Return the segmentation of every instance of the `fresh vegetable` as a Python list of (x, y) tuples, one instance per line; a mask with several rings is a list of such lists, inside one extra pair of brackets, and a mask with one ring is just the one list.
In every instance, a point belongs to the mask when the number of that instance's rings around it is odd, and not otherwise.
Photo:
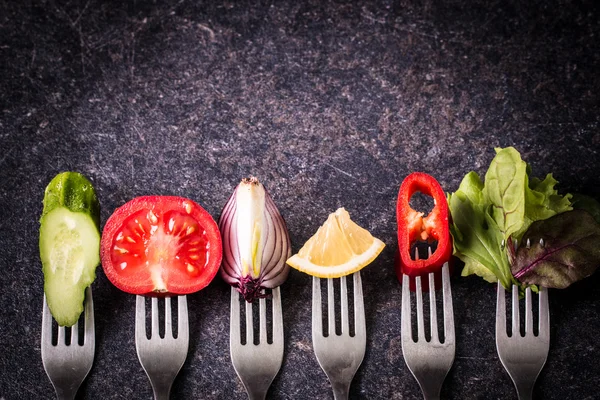
[(42, 215), (40, 221), (40, 236), (39, 240), (40, 254), (44, 276), (44, 290), (49, 308), (55, 320), (62, 326), (71, 326), (75, 324), (83, 310), (85, 290), (95, 279), (95, 270), (100, 261), (99, 253), (100, 241), (99, 216), (100, 212), (99, 203), (93, 186), (87, 178), (76, 172), (64, 172), (54, 177), (45, 190)]
[(163, 294), (187, 294), (195, 292), (207, 286), (217, 273), (222, 258), (222, 245), (218, 228), (214, 220), (200, 205), (186, 198), (171, 196), (146, 196), (133, 199), (116, 210), (108, 220), (104, 228), (101, 245), (101, 257), (105, 274), (116, 287), (128, 293), (152, 295)]
[(512, 270), (514, 277), (524, 284), (531, 285), (538, 285), (555, 288), (565, 288), (575, 282), (591, 275), (600, 265), (600, 226), (589, 212), (581, 210), (575, 210), (556, 215), (548, 219), (534, 222), (527, 231), (528, 237), (537, 239), (532, 243), (522, 244), (516, 252), (510, 251), (510, 258), (513, 259)]
[(223, 279), (238, 290), (242, 294), (246, 301), (251, 302), (256, 298), (264, 297), (263, 289), (268, 288), (272, 289), (282, 284), (286, 279), (289, 273), (289, 268), (285, 262), (291, 255), (291, 247), (289, 235), (285, 222), (274, 203), (271, 197), (256, 177), (244, 178), (236, 188), (223, 209), (219, 222), (219, 228), (222, 234), (224, 251), (223, 262), (220, 272)]
[(454, 255), (460, 258), (465, 264), (461, 276), (467, 276), (473, 274), (483, 277), (488, 282), (499, 282), (507, 289), (514, 281), (510, 269), (510, 265), (504, 249), (504, 235), (489, 212), (491, 206), (484, 197), (483, 184), (475, 172), (470, 172), (463, 179), (457, 191), (449, 196), (448, 201), (452, 219), (450, 230), (453, 238), (454, 250)]
[[(508, 255), (515, 250), (515, 245), (529, 238), (539, 239), (538, 224), (529, 232), (530, 227), (536, 221), (548, 220), (553, 216), (571, 211), (570, 194), (560, 195), (554, 187), (557, 183), (550, 173), (542, 180), (530, 176), (530, 168), (521, 158), (516, 149), (510, 147), (503, 149), (495, 149), (497, 153), (485, 175), (485, 185), (475, 172), (469, 172), (463, 179), (457, 191), (447, 196), (453, 221), (450, 230), (454, 240), (454, 254), (466, 263), (461, 275), (477, 274), (490, 282), (499, 281), (506, 289), (512, 284), (528, 285), (534, 281), (525, 279), (525, 275), (529, 276), (538, 270), (541, 275), (547, 267), (546, 257), (531, 265), (526, 265), (525, 256), (518, 266), (514, 265), (516, 259)], [(556, 220), (560, 224), (566, 224), (567, 216)], [(511, 271), (520, 271), (523, 267), (527, 271), (514, 276)], [(585, 268), (577, 262), (571, 268)], [(571, 276), (582, 276), (586, 273), (575, 273)], [(580, 214), (568, 214), (575, 218), (579, 218)], [(524, 254), (528, 249), (518, 250)], [(551, 280), (547, 280), (544, 284), (551, 284)]]
[(349, 214), (344, 208), (340, 208), (330, 215), (326, 221), (304, 245), (299, 252), (287, 260), (288, 264), (294, 268), (311, 275), (323, 278), (335, 278), (347, 275), (360, 270), (373, 261), (383, 249), (385, 245), (382, 241), (372, 236), (369, 231), (360, 227), (350, 219)]
[[(401, 282), (403, 274), (414, 277), (440, 271), (444, 263), (448, 262), (452, 254), (452, 243), (449, 231), (449, 214), (447, 201), (443, 190), (435, 178), (425, 173), (415, 172), (406, 177), (400, 186), (396, 209), (398, 228), (398, 246), (399, 256), (396, 265), (396, 273)], [(426, 217), (423, 212), (418, 212), (411, 207), (409, 202), (416, 192), (420, 192), (433, 198), (435, 205)], [(433, 253), (426, 259), (413, 259), (414, 249), (418, 242), (426, 242), (433, 245), (436, 241), (437, 245)]]

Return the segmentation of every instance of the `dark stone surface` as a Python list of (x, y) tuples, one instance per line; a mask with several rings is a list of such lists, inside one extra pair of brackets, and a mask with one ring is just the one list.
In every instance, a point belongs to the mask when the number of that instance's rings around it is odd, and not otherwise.
[[(454, 191), (466, 171), (484, 172), (496, 146), (516, 145), (538, 176), (553, 171), (563, 191), (579, 191), (599, 197), (600, 12), (594, 1), (518, 2), (366, 2), (355, 5), (343, 2), (197, 2), (189, 0), (158, 2), (59, 1), (0, 2), (0, 316), (0, 400), (53, 398), (53, 392), (42, 366), (39, 348), (43, 281), (38, 253), (38, 224), (44, 187), (58, 171), (77, 170), (92, 178), (101, 200), (103, 224), (115, 208), (139, 194), (183, 195), (199, 202), (216, 218), (238, 179), (253, 173), (266, 184), (287, 221), (295, 252), (337, 206), (345, 206), (356, 221), (388, 244), (380, 257), (363, 272), (368, 332), (367, 354), (351, 388), (351, 399), (420, 399), (420, 390), (403, 361), (400, 340), (400, 288), (392, 267), (396, 245), (394, 205), (400, 181), (411, 171), (422, 170), (435, 175), (447, 191)], [(598, 274), (564, 291), (551, 291), (552, 342), (548, 359), (534, 393), (544, 399), (597, 399), (600, 385), (600, 278)], [(456, 399), (516, 399), (511, 381), (497, 358), (494, 339), (495, 287), (479, 279), (453, 277), (457, 343), (456, 359), (443, 388), (442, 397)], [(93, 289), (96, 304), (97, 348), (94, 366), (78, 395), (86, 399), (150, 399), (151, 387), (137, 360), (133, 338), (135, 299), (111, 286), (100, 267)], [(229, 289), (218, 277), (207, 289), (188, 297), (192, 339), (188, 359), (173, 387), (173, 398), (242, 399), (246, 397), (228, 356)], [(275, 399), (331, 399), (330, 387), (312, 352), (310, 321), (311, 279), (294, 270), (283, 287), (286, 346), (285, 360), (268, 396)]]

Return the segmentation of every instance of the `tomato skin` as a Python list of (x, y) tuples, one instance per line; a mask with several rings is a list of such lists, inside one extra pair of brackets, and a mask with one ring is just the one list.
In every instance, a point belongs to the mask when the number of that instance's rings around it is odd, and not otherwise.
[[(109, 280), (118, 288), (128, 293), (143, 295), (179, 295), (192, 293), (201, 290), (209, 284), (218, 272), (221, 263), (222, 253), (222, 243), (218, 226), (210, 214), (199, 205), (190, 199), (174, 196), (141, 196), (133, 199), (115, 210), (106, 223), (103, 231), (101, 243), (101, 258), (104, 271)], [(203, 237), (207, 243), (205, 250), (205, 263), (193, 274), (175, 270), (177, 265), (182, 263), (177, 252), (182, 239), (173, 234), (168, 233), (161, 233), (162, 237), (168, 239), (163, 247), (167, 249), (168, 259), (161, 258), (158, 267), (167, 277), (158, 287), (154, 280), (155, 274), (141, 263), (131, 266), (133, 272), (123, 273), (115, 261), (118, 256), (115, 252), (115, 244), (126, 230), (126, 224), (131, 224), (130, 219), (137, 214), (147, 212), (159, 220), (165, 215), (176, 214), (187, 221), (195, 222), (195, 226), (204, 229)], [(153, 236), (158, 229), (156, 227), (144, 237), (142, 248), (145, 252), (142, 257), (147, 256), (152, 250)], [(170, 243), (175, 243), (175, 251)], [(176, 253), (178, 257), (171, 257)]]

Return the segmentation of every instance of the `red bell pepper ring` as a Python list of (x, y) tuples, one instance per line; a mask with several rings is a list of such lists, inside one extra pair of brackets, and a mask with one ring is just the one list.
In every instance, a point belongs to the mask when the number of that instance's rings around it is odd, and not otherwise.
[[(400, 186), (397, 204), (398, 241), (399, 255), (396, 270), (398, 278), (402, 283), (402, 273), (411, 277), (422, 276), (426, 277), (430, 273), (440, 271), (443, 265), (450, 260), (453, 250), (449, 227), (449, 211), (445, 193), (436, 179), (426, 173), (416, 172), (406, 177)], [(433, 198), (434, 206), (428, 215), (424, 217), (424, 213), (415, 211), (409, 204), (410, 199), (418, 191)], [(420, 259), (416, 260), (411, 257), (411, 250), (414, 244), (419, 241), (432, 243), (437, 240), (437, 247), (431, 256), (426, 259)]]

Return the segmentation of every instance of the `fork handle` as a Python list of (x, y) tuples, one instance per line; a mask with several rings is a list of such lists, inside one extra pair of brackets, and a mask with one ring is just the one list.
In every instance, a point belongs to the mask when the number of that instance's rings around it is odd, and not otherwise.
[(533, 389), (535, 382), (531, 383), (532, 382), (520, 382), (517, 384), (516, 382), (515, 385), (519, 400), (531, 400), (533, 397)]
[(348, 400), (349, 396), (349, 392), (350, 382), (346, 383), (336, 382), (337, 383), (332, 383), (333, 392), (335, 400)]
[(57, 397), (58, 400), (74, 400), (78, 389), (78, 387), (72, 388), (71, 387), (66, 389), (60, 388), (62, 389), (55, 388), (56, 393)]
[(250, 391), (249, 390), (248, 395), (249, 400), (265, 400), (266, 396), (266, 393), (262, 391)]
[(424, 400), (439, 400), (440, 398), (441, 386), (437, 388), (437, 385), (428, 385), (430, 386), (424, 385), (420, 385), (423, 393)]
[(154, 399), (157, 400), (169, 400), (170, 392), (170, 387), (164, 388), (154, 388), (153, 386)]

